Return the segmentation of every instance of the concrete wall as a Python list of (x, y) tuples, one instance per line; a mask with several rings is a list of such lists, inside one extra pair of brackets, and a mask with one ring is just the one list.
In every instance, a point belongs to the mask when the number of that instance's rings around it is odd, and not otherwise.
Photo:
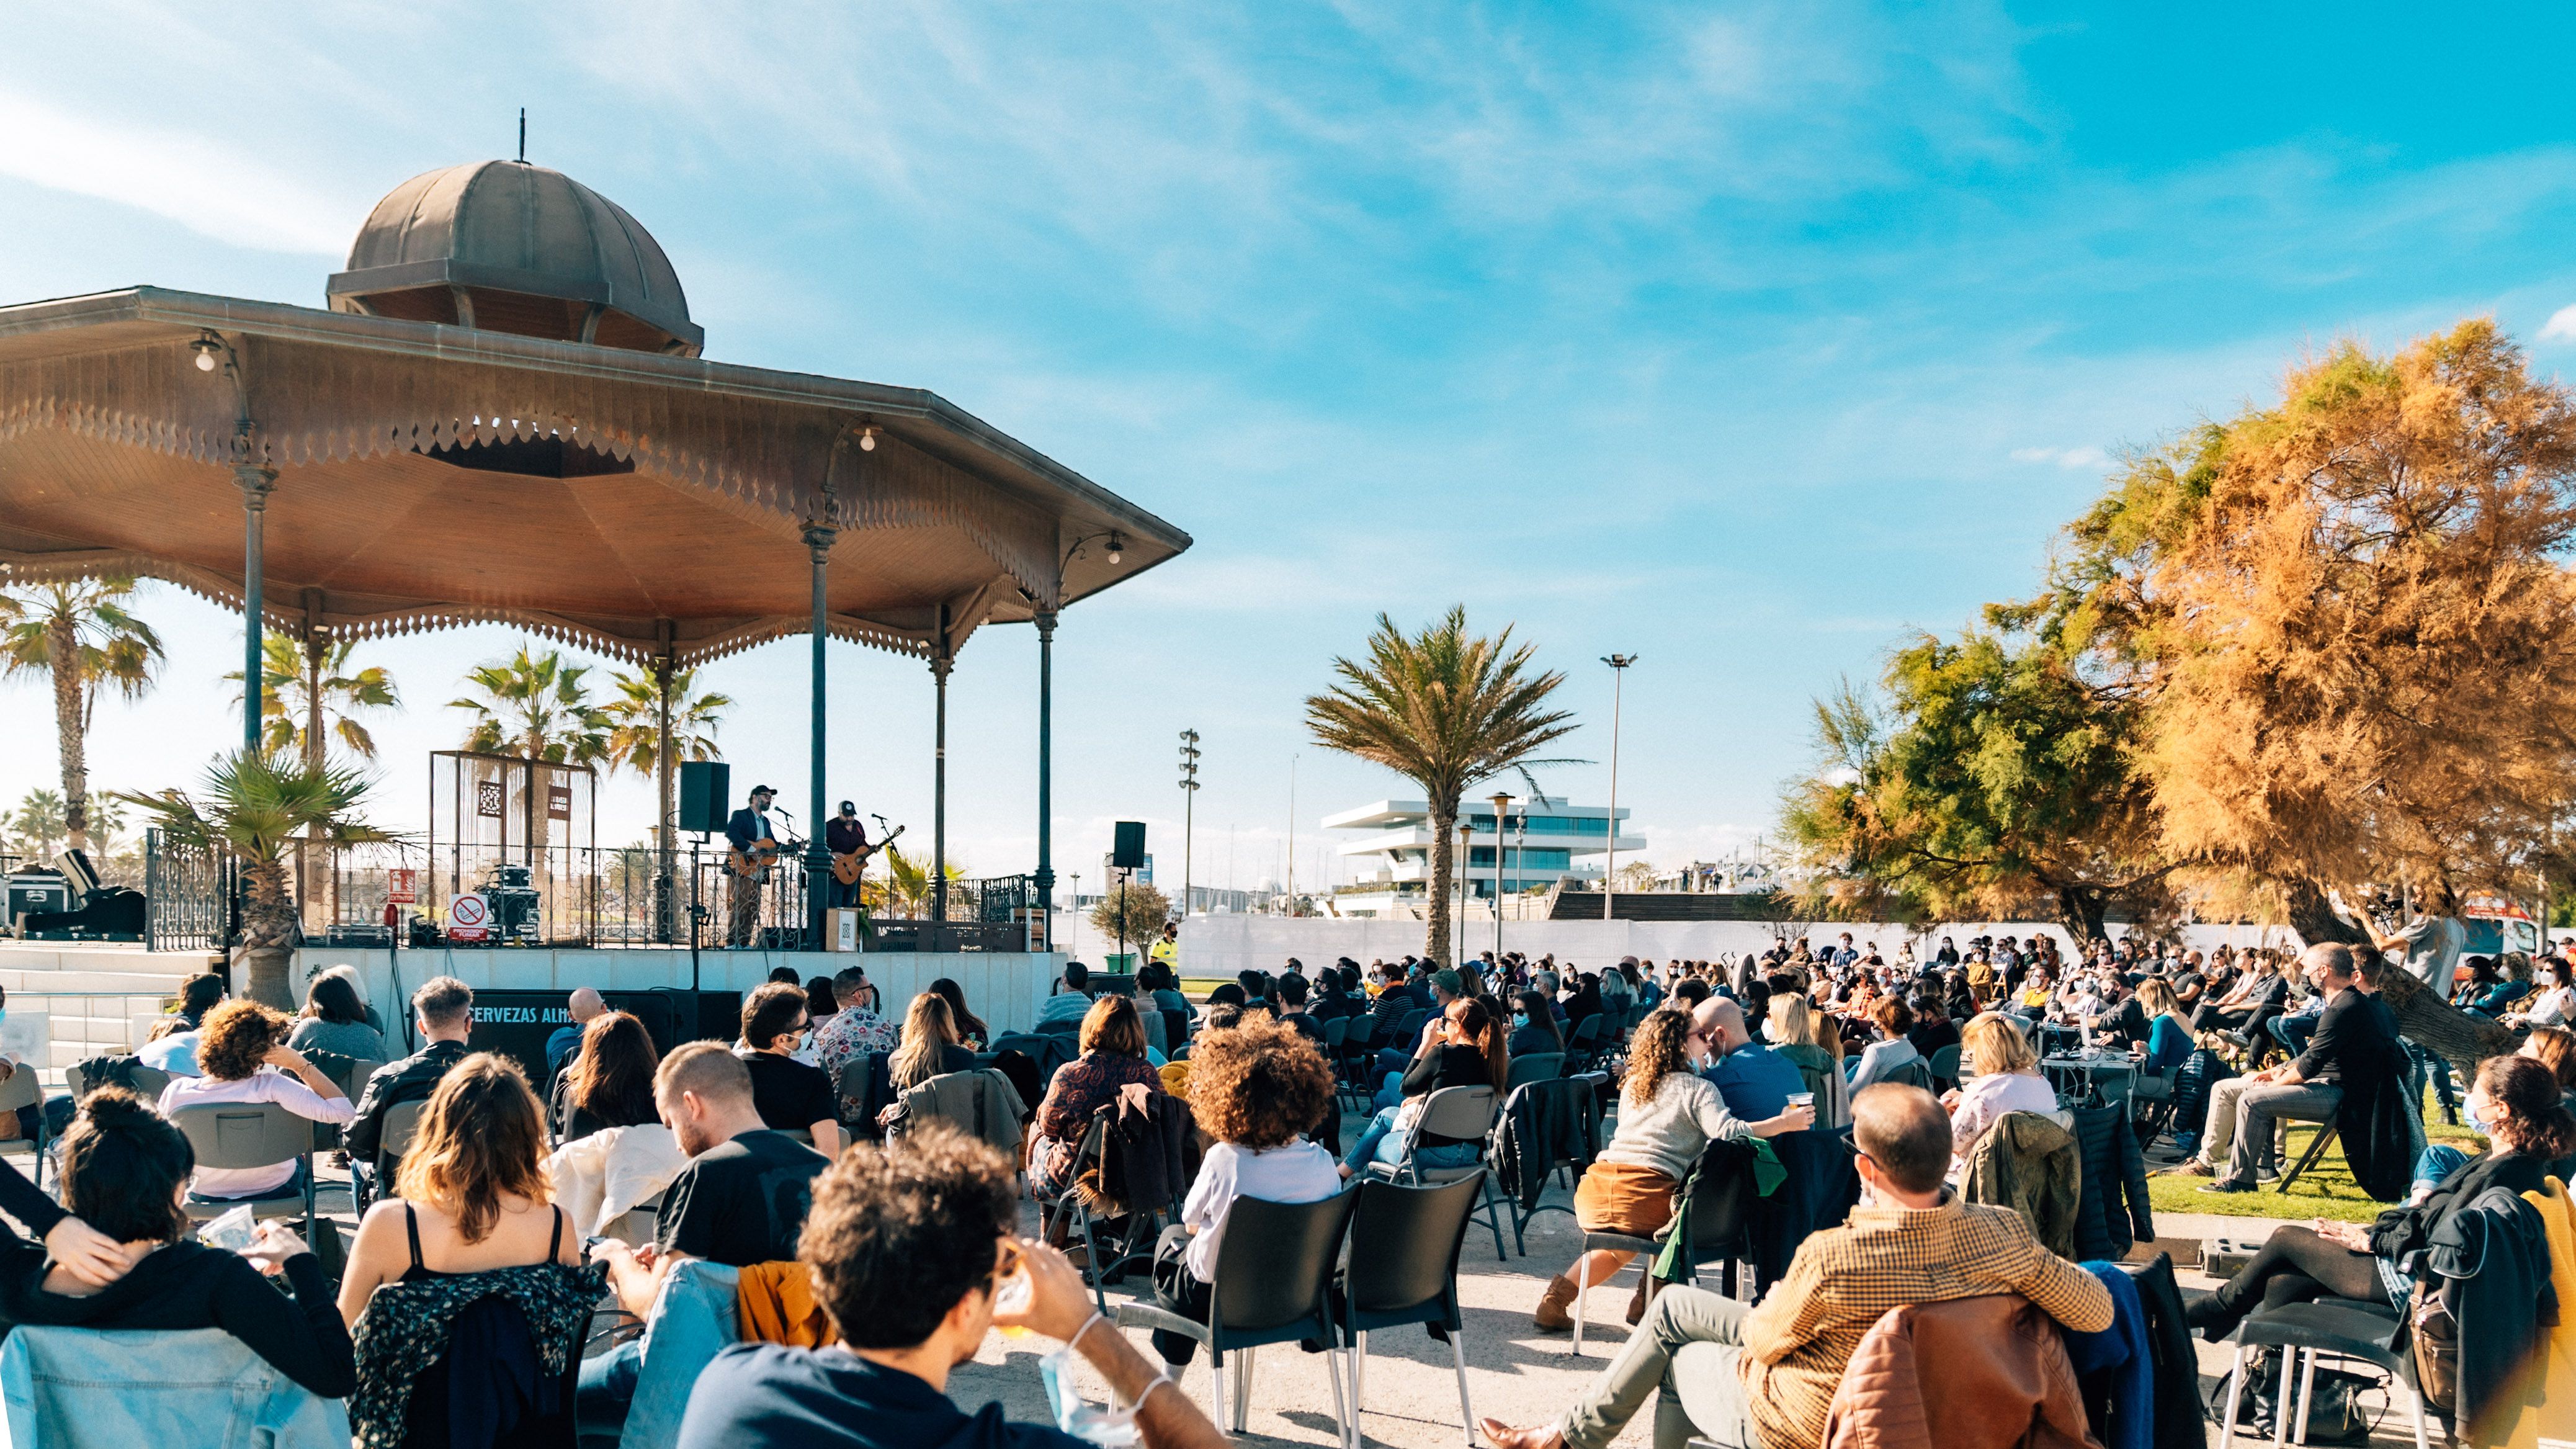
[[(291, 980), (301, 983), (313, 970), (344, 963), (356, 965), (376, 1006), (391, 1021), (404, 1009), (409, 993), (431, 977), (448, 974), (476, 988), (570, 991), (584, 985), (605, 989), (687, 988), (692, 984), (690, 952), (681, 949), (446, 949), (362, 950), (309, 947), (298, 950)], [(776, 966), (792, 966), (801, 981), (858, 963), (878, 988), (890, 1018), (899, 1022), (912, 997), (942, 976), (957, 980), (971, 1008), (996, 1031), (1033, 1028), (1039, 1010), (1067, 958), (1060, 954), (891, 952), (864, 954), (797, 952), (709, 951), (701, 954), (698, 986), (708, 990), (747, 991), (762, 983)]]
[[(1292, 955), (1311, 970), (1346, 955), (1365, 965), (1376, 959), (1392, 961), (1423, 950), (1427, 929), (1421, 921), (1232, 915), (1191, 916), (1182, 926), (1180, 969), (1191, 976), (1228, 976), (1244, 969), (1276, 970)], [(1776, 937), (1772, 925), (1756, 922), (1506, 921), (1502, 923), (1502, 948), (1535, 958), (1552, 953), (1558, 961), (1594, 970), (1630, 955), (1662, 962), (1676, 959), (1715, 960), (1725, 953), (1767, 950)], [(1875, 942), (1890, 959), (1903, 941), (1914, 940), (1918, 956), (1929, 957), (1945, 934), (1961, 944), (1978, 935), (2053, 936), (2063, 951), (2071, 945), (2064, 930), (2052, 923), (1944, 923), (1927, 931), (1892, 923), (1821, 923), (1805, 933), (1821, 945), (1848, 929), (1857, 942)], [(2182, 932), (2188, 945), (2205, 950), (2218, 945), (2295, 944), (2296, 937), (2284, 927), (2194, 925)], [(1469, 954), (1480, 952), (1494, 945), (1493, 921), (1471, 922), (1461, 942)]]

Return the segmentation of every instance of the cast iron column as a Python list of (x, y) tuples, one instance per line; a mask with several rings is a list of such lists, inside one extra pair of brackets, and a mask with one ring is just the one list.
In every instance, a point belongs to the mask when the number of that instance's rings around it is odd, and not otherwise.
[(822, 883), (829, 878), (829, 856), (822, 825), (826, 818), (826, 667), (827, 625), (826, 564), (837, 530), (820, 523), (807, 526), (802, 534), (811, 556), (812, 645), (810, 695), (809, 838), (805, 853), (807, 949), (822, 949), (828, 894)]
[(947, 689), (953, 662), (948, 646), (947, 634), (943, 629), (939, 652), (930, 662), (935, 688), (934, 805), (931, 918), (935, 925), (944, 926), (948, 919), (948, 887), (945, 869), (945, 816)]
[(1055, 949), (1052, 933), (1052, 889), (1055, 878), (1051, 862), (1051, 649), (1057, 614), (1052, 610), (1041, 610), (1033, 617), (1040, 645), (1038, 717), (1038, 810), (1037, 863), (1033, 881), (1039, 909), (1043, 911), (1049, 952)]
[(244, 749), (254, 752), (259, 748), (264, 700), (263, 647), (263, 542), (265, 507), (277, 475), (276, 470), (244, 462), (234, 468), (235, 480), (242, 493), (245, 513), (245, 570), (243, 596), (245, 637), (244, 692)]

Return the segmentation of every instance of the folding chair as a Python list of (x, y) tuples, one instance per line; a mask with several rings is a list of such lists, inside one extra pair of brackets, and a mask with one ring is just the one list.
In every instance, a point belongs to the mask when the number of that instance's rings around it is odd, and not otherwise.
[(34, 1136), (0, 1140), (0, 1154), (32, 1154), (35, 1169), (31, 1176), (41, 1187), (47, 1158), (48, 1127), (42, 1110), (44, 1098), (39, 1072), (32, 1064), (17, 1062), (7, 1082), (0, 1084), (0, 1112), (15, 1113), (24, 1108), (37, 1108)]
[[(1371, 1162), (1362, 1175), (1385, 1181), (1416, 1186), (1445, 1184), (1480, 1175), (1485, 1183), (1482, 1214), (1492, 1233), (1498, 1259), (1506, 1258), (1490, 1175), (1485, 1166), (1498, 1099), (1490, 1087), (1448, 1087), (1431, 1093), (1403, 1137), (1401, 1155), (1397, 1163)], [(1476, 1143), (1477, 1162), (1454, 1167), (1425, 1167), (1418, 1161), (1417, 1150), (1425, 1135)]]
[(1533, 1052), (1510, 1058), (1509, 1073), (1506, 1089), (1506, 1096), (1529, 1082), (1554, 1079), (1562, 1076), (1566, 1053)]
[[(2276, 1194), (2286, 1194), (2298, 1177), (2315, 1166), (2337, 1138), (2337, 1125), (2330, 1120), (2318, 1125), (2318, 1130), (2296, 1163), (2282, 1175), (2274, 1190)], [(2285, 1133), (2289, 1122), (2297, 1119), (2283, 1118), (2279, 1129)]]

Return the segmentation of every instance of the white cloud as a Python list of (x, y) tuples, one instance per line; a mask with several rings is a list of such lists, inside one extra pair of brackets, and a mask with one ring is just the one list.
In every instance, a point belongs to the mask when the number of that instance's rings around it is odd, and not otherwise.
[(0, 93), (0, 135), (10, 139), (0, 150), (0, 173), (36, 185), (134, 207), (169, 219), (212, 239), (259, 250), (336, 255), (344, 251), (352, 226), (348, 206), (309, 189), (280, 171), (193, 134), (105, 123), (17, 95)]
[(2111, 462), (2108, 453), (2099, 446), (2088, 445), (2069, 448), (2030, 447), (2011, 450), (2010, 457), (2015, 462), (2030, 464), (2049, 464), (2069, 470), (2101, 468)]
[(2538, 336), (2543, 341), (2576, 341), (2576, 304), (2559, 309), (2551, 316), (2541, 329)]

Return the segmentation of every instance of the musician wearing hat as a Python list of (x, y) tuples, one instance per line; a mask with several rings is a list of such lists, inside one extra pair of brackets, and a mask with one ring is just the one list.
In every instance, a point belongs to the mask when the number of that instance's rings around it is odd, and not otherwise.
[[(829, 852), (836, 857), (858, 853), (863, 860), (871, 850), (868, 835), (852, 801), (844, 800), (839, 803), (838, 814), (826, 824), (826, 843)], [(860, 904), (861, 885), (857, 879), (844, 881), (835, 873), (828, 876), (826, 883), (828, 905), (832, 908), (854, 907)]]
[(756, 945), (761, 887), (767, 876), (769, 863), (778, 856), (780, 837), (768, 810), (777, 792), (763, 784), (752, 789), (747, 806), (732, 813), (725, 832), (732, 847), (727, 945), (738, 948)]

